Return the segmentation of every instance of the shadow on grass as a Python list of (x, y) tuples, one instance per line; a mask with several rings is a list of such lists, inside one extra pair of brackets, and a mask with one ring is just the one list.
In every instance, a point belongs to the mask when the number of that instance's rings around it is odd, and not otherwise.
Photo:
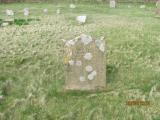
[(107, 65), (106, 68), (106, 76), (107, 80), (106, 78), (106, 83), (114, 82), (116, 79), (116, 75), (117, 77), (118, 70), (115, 65)]

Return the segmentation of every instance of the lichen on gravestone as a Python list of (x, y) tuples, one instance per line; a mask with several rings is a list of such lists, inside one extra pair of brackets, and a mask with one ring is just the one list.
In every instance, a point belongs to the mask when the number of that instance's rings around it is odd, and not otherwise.
[(106, 68), (105, 45), (105, 41), (103, 40), (97, 40), (88, 35), (83, 34), (74, 39), (66, 41), (65, 44), (65, 51), (64, 62), (66, 67), (66, 71), (65, 76), (66, 76), (65, 85), (65, 89), (70, 90), (94, 90), (101, 89), (105, 88), (106, 84)]

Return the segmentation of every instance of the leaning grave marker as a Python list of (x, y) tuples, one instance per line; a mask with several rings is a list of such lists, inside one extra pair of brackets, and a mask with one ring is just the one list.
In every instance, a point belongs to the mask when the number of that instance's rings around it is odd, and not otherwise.
[(72, 40), (67, 41), (65, 44), (65, 57), (64, 61), (66, 65), (66, 74), (65, 89), (68, 90), (94, 90), (101, 89), (105, 88), (106, 84), (106, 63), (105, 58), (106, 60), (105, 53), (105, 42), (102, 40), (95, 40), (90, 36), (88, 36), (84, 34), (80, 35), (82, 36), (76, 38)]

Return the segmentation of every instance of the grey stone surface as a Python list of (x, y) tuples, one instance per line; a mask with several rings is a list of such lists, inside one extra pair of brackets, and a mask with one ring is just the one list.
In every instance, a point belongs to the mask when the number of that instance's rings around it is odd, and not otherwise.
[(85, 35), (84, 34), (72, 40), (66, 41), (65, 46), (65, 56), (66, 70), (66, 74), (65, 89), (68, 90), (94, 90), (101, 89), (105, 88), (106, 84), (106, 67), (105, 46), (105, 42), (101, 40), (93, 40), (91, 36)]

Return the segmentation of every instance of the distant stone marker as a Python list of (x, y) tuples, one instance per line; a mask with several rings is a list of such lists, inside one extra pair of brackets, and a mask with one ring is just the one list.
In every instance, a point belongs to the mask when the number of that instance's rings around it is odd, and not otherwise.
[(24, 10), (24, 16), (29, 16), (29, 8), (24, 8), (23, 12)]
[(142, 9), (146, 8), (146, 6), (144, 5), (140, 5), (141, 10)]
[(14, 11), (12, 10), (7, 9), (6, 12), (6, 17), (4, 21), (1, 26), (6, 27), (4, 26), (8, 26), (8, 25), (13, 23), (14, 21)]
[(43, 11), (46, 15), (48, 13), (48, 9), (43, 9)]
[(77, 20), (79, 24), (83, 24), (86, 23), (87, 16), (85, 15), (81, 15), (83, 16), (77, 16), (76, 19)]
[(72, 4), (71, 3), (69, 7), (72, 9), (76, 8), (76, 5)]
[(96, 40), (91, 38), (93, 37), (83, 34), (81, 36), (76, 38), (72, 40), (66, 41), (65, 46), (65, 55), (64, 62), (66, 65), (66, 74), (65, 89), (68, 90), (94, 90), (101, 89), (105, 88), (106, 84), (106, 69), (105, 46), (105, 42), (102, 40)]
[(11, 10), (7, 9), (6, 11), (6, 15), (9, 16), (14, 16), (14, 14), (13, 10)]
[(57, 9), (56, 12), (56, 14), (60, 14), (61, 13), (60, 9)]
[(116, 6), (116, 1), (114, 0), (110, 0), (110, 8), (115, 8)]

